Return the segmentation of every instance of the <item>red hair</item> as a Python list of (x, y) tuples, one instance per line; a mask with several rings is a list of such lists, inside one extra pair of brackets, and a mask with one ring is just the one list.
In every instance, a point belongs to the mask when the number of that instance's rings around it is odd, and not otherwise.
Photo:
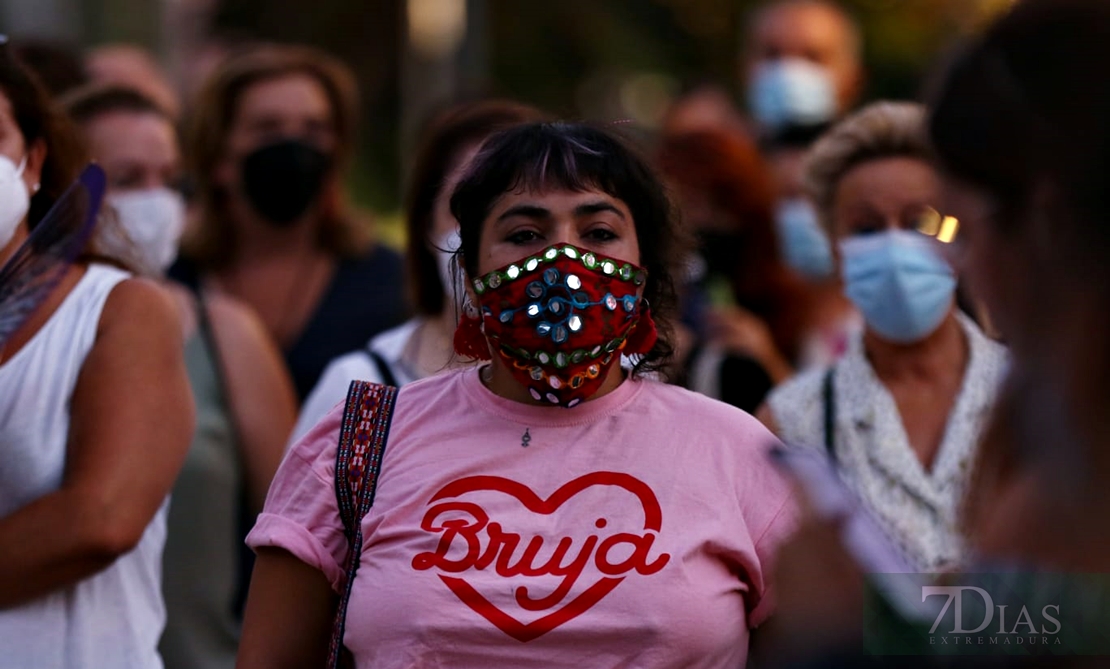
[(804, 283), (783, 263), (774, 226), (776, 195), (772, 175), (753, 141), (742, 133), (726, 129), (703, 129), (664, 137), (659, 152), (660, 167), (669, 182), (683, 190), (699, 193), (717, 210), (723, 213), (740, 243), (729, 280), (736, 303), (766, 321), (779, 348), (790, 360), (796, 360), (800, 352), (802, 335), (807, 326), (812, 298)]

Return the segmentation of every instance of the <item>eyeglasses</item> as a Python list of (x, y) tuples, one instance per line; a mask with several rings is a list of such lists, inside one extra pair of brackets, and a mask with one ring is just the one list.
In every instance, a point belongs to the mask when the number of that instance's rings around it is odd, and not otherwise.
[(935, 208), (927, 205), (913, 205), (904, 210), (896, 221), (887, 220), (876, 212), (869, 212), (857, 219), (850, 219), (850, 235), (864, 235), (877, 233), (894, 228), (907, 231), (915, 231), (946, 245), (954, 244), (960, 231), (960, 221), (953, 216), (943, 214)]
[(954, 242), (959, 234), (960, 224), (957, 218), (943, 214), (931, 207), (926, 206), (915, 212), (908, 221), (908, 228), (930, 237), (944, 244), (950, 244)]

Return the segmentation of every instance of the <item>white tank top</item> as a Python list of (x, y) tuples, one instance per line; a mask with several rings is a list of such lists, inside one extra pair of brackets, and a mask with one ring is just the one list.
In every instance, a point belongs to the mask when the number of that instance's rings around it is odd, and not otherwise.
[[(157, 645), (166, 618), (160, 588), (162, 547), (164, 543), (166, 507), (164, 503), (135, 548), (103, 571), (72, 586), (13, 609), (0, 610), (0, 667), (46, 669), (161, 668)], [(130, 274), (105, 265), (92, 265), (55, 312), (29, 342), (0, 368), (0, 518), (59, 488), (65, 463), (71, 399), (82, 364), (94, 343), (102, 310), (110, 291)]]

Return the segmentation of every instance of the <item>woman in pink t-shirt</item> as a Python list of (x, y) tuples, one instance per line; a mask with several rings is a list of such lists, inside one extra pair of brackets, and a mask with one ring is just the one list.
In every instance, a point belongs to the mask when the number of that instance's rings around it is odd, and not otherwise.
[[(504, 131), (487, 141), (454, 192), (450, 207), (460, 226), (459, 265), (466, 271), (469, 308), (455, 336), (456, 351), (489, 363), (408, 384), (397, 396), (373, 506), (361, 522), (363, 542), (346, 617), (344, 643), (358, 667), (740, 667), (746, 660), (749, 634), (769, 613), (768, 561), (794, 519), (791, 495), (765, 455), (776, 439), (749, 415), (723, 404), (646, 377), (668, 358), (673, 290), (670, 269), (680, 245), (663, 189), (642, 160), (607, 132), (572, 124), (531, 124)], [(248, 542), (259, 554), (247, 607), (239, 667), (299, 667), (324, 665), (349, 548), (336, 501), (335, 464), (343, 407), (338, 406), (292, 448), (283, 463)], [(622, 354), (636, 362), (631, 372), (621, 367)]]

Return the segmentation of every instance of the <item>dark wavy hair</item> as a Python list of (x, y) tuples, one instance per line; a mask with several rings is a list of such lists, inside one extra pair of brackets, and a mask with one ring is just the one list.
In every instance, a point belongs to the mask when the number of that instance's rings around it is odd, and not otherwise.
[(643, 295), (650, 307), (659, 335), (656, 345), (636, 362), (634, 372), (638, 374), (661, 369), (673, 355), (673, 323), (677, 302), (673, 278), (676, 267), (684, 256), (689, 243), (675, 223), (674, 212), (663, 185), (643, 158), (631, 145), (615, 134), (586, 124), (560, 122), (524, 124), (501, 132), (489, 138), (455, 189), (450, 202), (452, 213), (460, 224), (462, 266), (470, 278), (478, 275), (478, 251), (485, 222), (496, 201), (504, 194), (521, 189), (542, 191), (556, 189), (576, 191), (599, 190), (626, 203), (632, 216), (641, 256), (640, 264), (649, 272)]
[(462, 153), (469, 148), (479, 144), (491, 134), (515, 124), (542, 120), (545, 116), (538, 110), (516, 102), (501, 100), (488, 100), (452, 106), (435, 117), (424, 134), (416, 159), (405, 201), (407, 229), (407, 263), (410, 285), (418, 314), (437, 315), (443, 311), (445, 290), (450, 288), (442, 285), (429, 234), (432, 228), (435, 205), (448, 177), (457, 169)]
[(15, 119), (28, 149), (36, 141), (42, 140), (46, 148), (46, 158), (42, 169), (40, 189), (32, 195), (27, 223), (32, 231), (61, 194), (71, 185), (86, 161), (76, 130), (61, 111), (53, 103), (46, 89), (37, 76), (12, 53), (12, 45), (0, 42), (0, 90), (10, 102)]

